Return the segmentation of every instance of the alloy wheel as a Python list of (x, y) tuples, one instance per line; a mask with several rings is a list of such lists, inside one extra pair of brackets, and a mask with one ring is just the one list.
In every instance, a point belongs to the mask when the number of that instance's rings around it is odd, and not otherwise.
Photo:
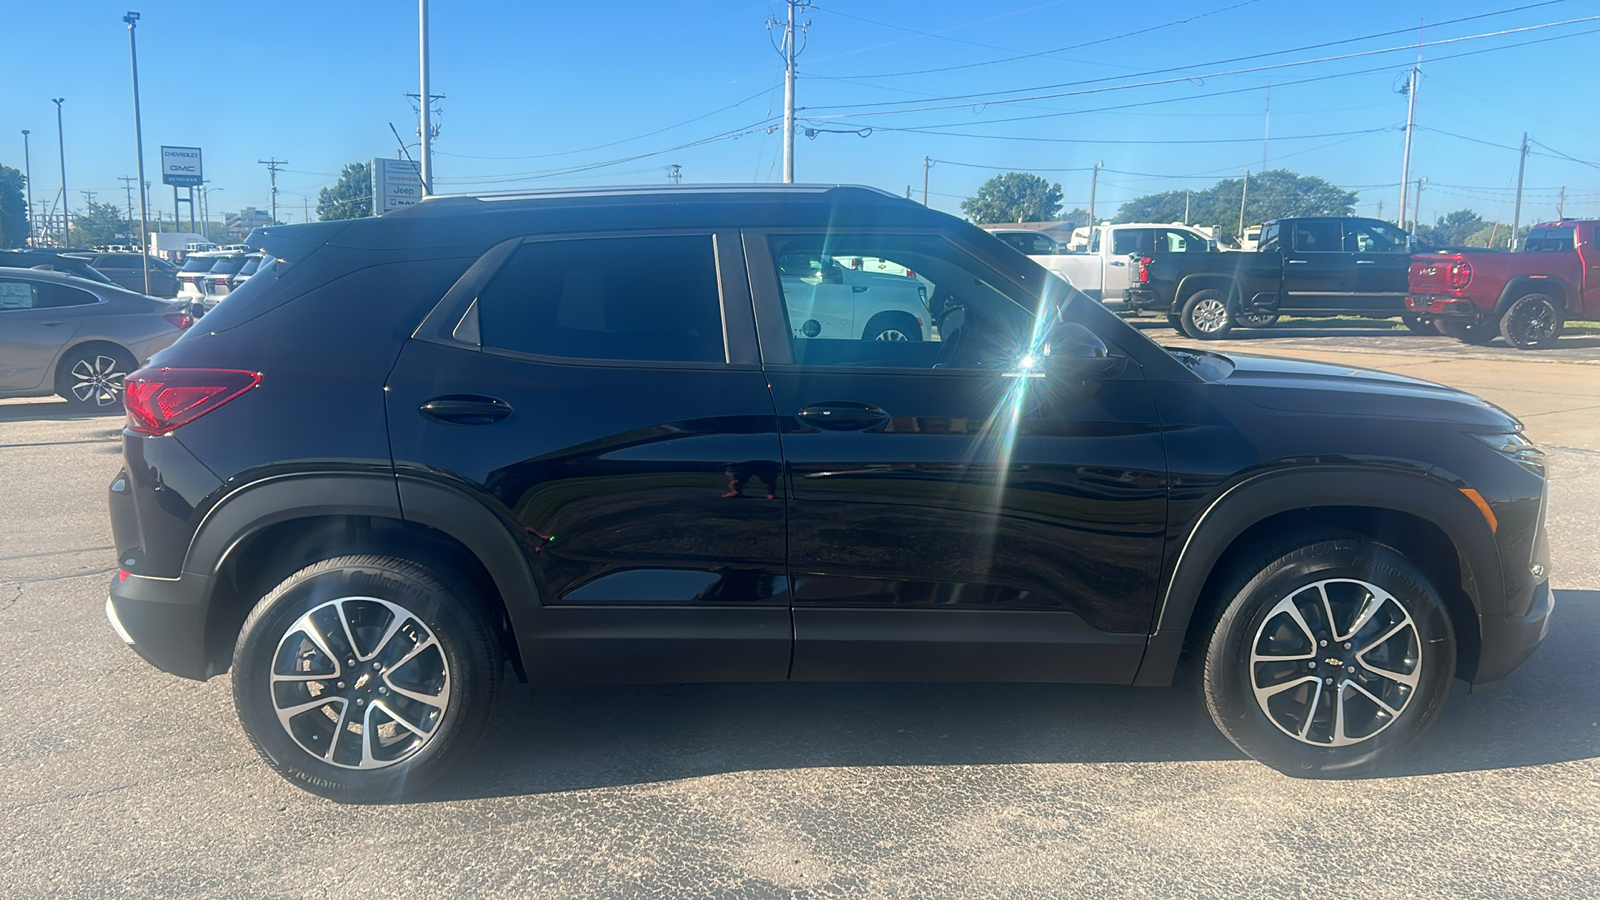
[(123, 381), (127, 373), (115, 358), (101, 354), (79, 360), (69, 369), (71, 394), (81, 403), (104, 407), (121, 403)]
[(1259, 708), (1279, 731), (1300, 742), (1320, 747), (1340, 747), (1367, 741), (1392, 725), (1408, 707), (1422, 675), (1422, 645), (1416, 624), (1403, 605), (1390, 593), (1375, 584), (1355, 579), (1340, 578), (1321, 581), (1299, 588), (1270, 609), (1257, 630), (1249, 655), (1249, 681)]
[(1221, 299), (1207, 298), (1196, 303), (1191, 314), (1191, 318), (1197, 330), (1206, 334), (1220, 332), (1227, 324), (1228, 315), (1226, 305)]
[(879, 332), (873, 340), (882, 341), (909, 341), (910, 339), (903, 331), (893, 328), (887, 328)]
[(353, 596), (326, 601), (297, 618), (277, 645), (269, 677), (272, 705), (280, 726), (301, 749), (324, 762), (346, 769), (380, 769), (414, 757), (432, 740), (445, 716), (450, 696), (450, 669), (434, 632), (405, 608), (375, 597)]

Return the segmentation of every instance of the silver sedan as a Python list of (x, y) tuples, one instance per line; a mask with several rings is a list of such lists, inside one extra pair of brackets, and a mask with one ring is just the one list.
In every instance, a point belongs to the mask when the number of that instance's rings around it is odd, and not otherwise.
[(193, 322), (183, 306), (116, 287), (53, 272), (32, 269), (0, 268), (0, 398), (59, 395), (81, 410), (112, 413), (121, 409), (124, 377), (157, 352), (173, 343)]

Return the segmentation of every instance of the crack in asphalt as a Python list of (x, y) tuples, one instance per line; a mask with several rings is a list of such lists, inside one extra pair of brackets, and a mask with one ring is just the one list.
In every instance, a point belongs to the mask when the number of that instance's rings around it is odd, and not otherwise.
[(23, 560), (78, 553), (114, 550), (111, 545), (100, 546), (46, 551), (10, 556), (0, 556), (0, 561), (10, 561)]

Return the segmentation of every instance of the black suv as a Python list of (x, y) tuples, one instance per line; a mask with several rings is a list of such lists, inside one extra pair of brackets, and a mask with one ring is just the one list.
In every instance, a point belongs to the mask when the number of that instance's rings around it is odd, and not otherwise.
[(1162, 348), (993, 237), (954, 218), (867, 188), (765, 187), (603, 190), (431, 199), (385, 217), (263, 228), (250, 241), (270, 258), (226, 303), (126, 382), (125, 467), (109, 490), (118, 564), (107, 612), (119, 635), (159, 668), (198, 680), (229, 670), (243, 727), (272, 767), (311, 791), (348, 800), (390, 799), (427, 783), (468, 752), (506, 667), (533, 683), (1021, 680), (1161, 686), (1188, 670), (1221, 730), (1246, 752), (1291, 774), (1361, 773), (1402, 749), (1438, 715), (1454, 676), (1481, 687), (1501, 680), (1538, 647), (1550, 613), (1543, 462), (1512, 417), (1481, 399), (1422, 381), (1341, 367)]

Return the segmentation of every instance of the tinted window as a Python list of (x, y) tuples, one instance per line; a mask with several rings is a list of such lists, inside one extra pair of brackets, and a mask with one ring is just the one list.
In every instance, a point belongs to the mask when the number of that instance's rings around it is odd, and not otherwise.
[(1297, 252), (1338, 252), (1341, 248), (1341, 231), (1339, 221), (1312, 220), (1295, 223), (1293, 249)]
[(1024, 254), (1031, 255), (1053, 255), (1059, 253), (1059, 247), (1056, 241), (1048, 235), (1036, 233), (1019, 233), (1013, 232), (996, 234), (1000, 239)]
[(478, 297), (479, 327), (483, 346), (547, 356), (609, 360), (724, 362), (720, 301), (712, 239), (708, 236), (659, 236), (530, 242), (521, 246)]
[(91, 305), (98, 302), (98, 298), (91, 293), (62, 285), (13, 279), (0, 279), (0, 310), (22, 310), (56, 308)]
[(1112, 231), (1112, 255), (1147, 254), (1151, 251), (1151, 239), (1154, 233), (1149, 229), (1121, 229)]
[(1406, 233), (1395, 227), (1377, 221), (1361, 220), (1348, 223), (1345, 231), (1344, 248), (1346, 252), (1363, 253), (1398, 253), (1407, 251)]
[(1576, 235), (1574, 227), (1563, 227), (1559, 228), (1531, 229), (1523, 247), (1526, 252), (1572, 252), (1576, 245)]
[(1279, 243), (1280, 227), (1276, 223), (1264, 227), (1260, 233), (1260, 240), (1257, 250), (1262, 251), (1275, 251), (1280, 249)]
[(1182, 230), (1175, 230), (1161, 229), (1156, 231), (1156, 239), (1154, 243), (1154, 250), (1161, 252), (1202, 252), (1208, 250), (1208, 245), (1206, 240), (1196, 233)]

